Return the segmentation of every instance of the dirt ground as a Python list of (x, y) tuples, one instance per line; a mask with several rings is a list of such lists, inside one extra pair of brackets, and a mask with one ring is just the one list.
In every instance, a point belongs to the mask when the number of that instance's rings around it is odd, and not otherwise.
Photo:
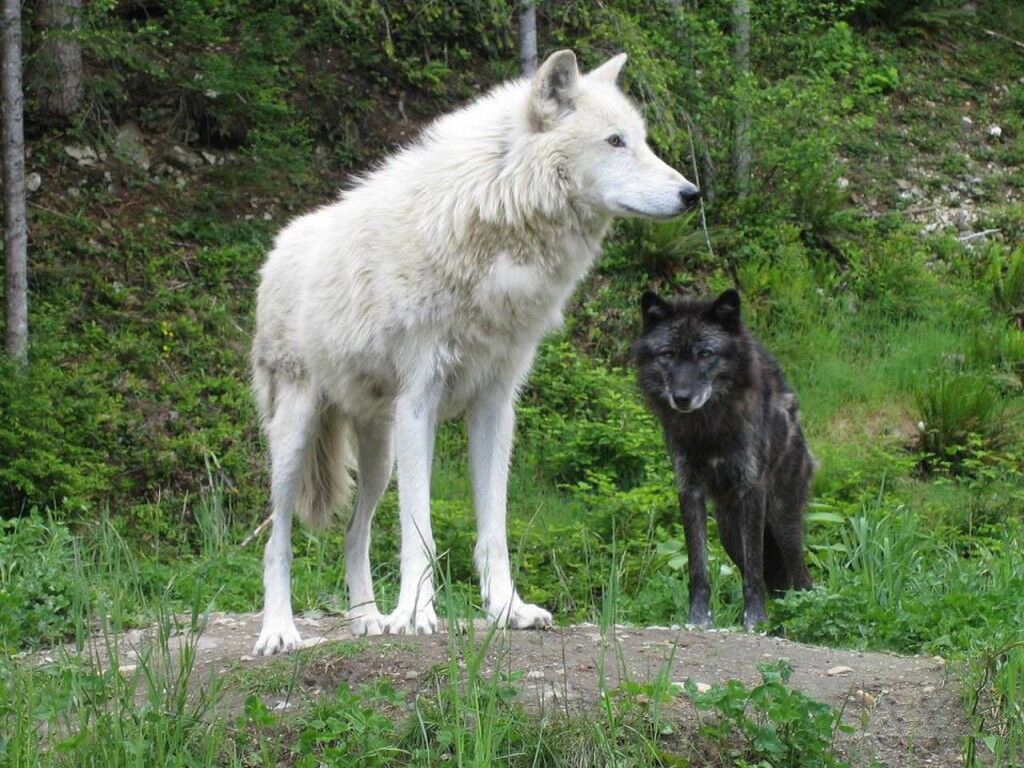
[[(757, 664), (785, 658), (794, 668), (790, 685), (817, 700), (841, 708), (854, 733), (840, 736), (840, 750), (856, 765), (867, 765), (874, 759), (886, 766), (958, 766), (967, 724), (957, 681), (942, 659), (836, 650), (734, 631), (693, 631), (671, 627), (636, 628), (617, 626), (602, 634), (597, 626), (587, 624), (550, 630), (497, 633), (490, 644), (487, 675), (496, 667), (517, 673), (523, 704), (540, 709), (574, 713), (597, 703), (600, 677), (613, 689), (624, 679), (641, 682), (657, 679), (671, 662), (667, 679), (708, 685), (734, 678), (751, 685), (760, 681)], [(259, 614), (216, 614), (207, 615), (205, 629), (197, 638), (184, 632), (169, 638), (172, 651), (188, 642), (195, 645), (197, 681), (219, 678), (228, 682), (227, 707), (241, 704), (248, 692), (233, 687), (258, 691), (272, 710), (291, 709), (345, 681), (354, 686), (385, 679), (409, 695), (432, 688), (437, 667), (448, 662), (450, 642), (448, 635), (353, 638), (340, 618), (297, 619), (308, 649), (284, 657), (254, 658), (250, 653), (259, 628)], [(135, 629), (118, 638), (117, 664), (129, 673), (152, 632)], [(666, 715), (684, 728), (694, 726), (697, 715), (685, 697), (679, 696), (666, 708)], [(488, 630), (482, 621), (473, 625), (474, 642), (481, 642)], [(289, 684), (276, 687), (273, 681), (283, 677)]]

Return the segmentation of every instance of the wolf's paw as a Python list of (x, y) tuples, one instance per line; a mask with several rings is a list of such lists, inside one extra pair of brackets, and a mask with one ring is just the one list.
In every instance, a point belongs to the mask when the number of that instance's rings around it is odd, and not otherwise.
[(383, 633), (394, 635), (419, 634), (429, 635), (438, 632), (439, 623), (437, 615), (432, 605), (428, 605), (416, 609), (412, 608), (406, 609), (400, 607), (387, 616), (382, 617)]
[(509, 608), (499, 613), (488, 611), (489, 619), (500, 627), (509, 627), (515, 629), (541, 629), (550, 628), (553, 624), (553, 618), (550, 612), (536, 605), (525, 603), (517, 598)]
[(766, 624), (768, 620), (765, 610), (763, 606), (751, 608), (745, 608), (743, 616), (743, 625), (745, 630), (749, 632), (756, 632), (759, 624)]
[(687, 629), (693, 629), (706, 630), (712, 628), (713, 624), (710, 614), (696, 614), (691, 613), (685, 625)]
[(265, 621), (254, 648), (254, 656), (265, 656), (292, 651), (302, 646), (302, 640), (290, 615), (286, 621)]
[(377, 610), (376, 606), (362, 606), (348, 610), (344, 615), (350, 622), (349, 628), (352, 636), (377, 636), (383, 634), (385, 630), (385, 617)]

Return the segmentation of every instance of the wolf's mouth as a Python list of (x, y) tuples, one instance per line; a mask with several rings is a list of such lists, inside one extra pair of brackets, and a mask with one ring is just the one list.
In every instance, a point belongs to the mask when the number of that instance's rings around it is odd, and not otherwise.
[(654, 213), (647, 211), (642, 211), (628, 204), (621, 203), (616, 204), (624, 211), (640, 217), (655, 220), (666, 220), (682, 214), (689, 210), (688, 206), (684, 205), (683, 209), (679, 211), (671, 213)]
[(710, 398), (710, 391), (703, 391), (691, 400), (690, 404), (684, 407), (678, 404), (671, 392), (666, 392), (666, 397), (671, 408), (678, 413), (685, 414), (690, 414), (700, 409), (707, 403)]

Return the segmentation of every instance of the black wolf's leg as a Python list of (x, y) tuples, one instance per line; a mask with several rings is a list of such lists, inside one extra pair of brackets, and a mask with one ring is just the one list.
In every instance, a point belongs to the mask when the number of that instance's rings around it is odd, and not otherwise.
[(706, 505), (704, 489), (699, 487), (687, 486), (678, 495), (685, 533), (688, 556), (689, 593), (690, 609), (688, 624), (703, 628), (711, 627), (711, 619), (709, 607), (710, 586), (708, 575)]
[(745, 491), (739, 500), (741, 518), (741, 533), (743, 548), (743, 565), (742, 569), (744, 602), (743, 624), (748, 631), (753, 630), (758, 623), (767, 621), (765, 606), (764, 557), (764, 537), (766, 518), (766, 497), (764, 485), (760, 482)]

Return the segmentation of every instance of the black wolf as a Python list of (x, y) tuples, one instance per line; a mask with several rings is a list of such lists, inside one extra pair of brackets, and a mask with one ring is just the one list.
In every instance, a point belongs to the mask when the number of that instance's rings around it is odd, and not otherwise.
[(632, 350), (640, 387), (650, 408), (661, 420), (677, 478), (689, 561), (690, 624), (710, 627), (705, 497), (713, 499), (720, 537), (726, 551), (742, 572), (744, 601), (743, 624), (748, 630), (765, 620), (765, 585), (774, 590), (812, 588), (812, 581), (803, 556), (803, 511), (814, 466), (801, 429), (796, 398), (785, 382), (777, 364), (741, 323), (739, 293), (730, 289), (714, 299), (665, 299), (646, 291), (641, 300), (643, 331)]

